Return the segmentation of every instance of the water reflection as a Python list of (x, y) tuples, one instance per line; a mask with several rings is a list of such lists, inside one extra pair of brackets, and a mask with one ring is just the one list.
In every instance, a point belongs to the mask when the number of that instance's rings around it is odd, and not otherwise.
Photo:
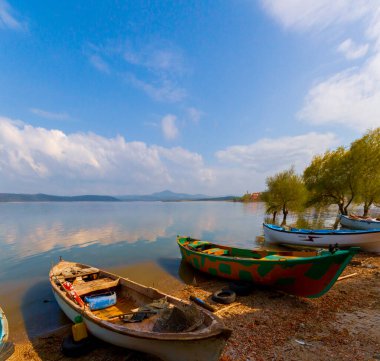
[[(50, 288), (47, 276), (51, 264), (57, 262), (59, 255), (66, 259), (97, 266), (148, 285), (153, 285), (168, 293), (180, 284), (189, 283), (203, 276), (181, 262), (179, 250), (175, 241), (177, 234), (190, 236), (223, 244), (251, 248), (257, 246), (256, 237), (262, 234), (265, 206), (261, 203), (205, 202), (151, 203), (147, 202), (129, 203), (84, 202), (77, 203), (0, 203), (0, 303), (9, 317), (12, 334), (20, 333), (27, 328), (28, 337), (59, 325), (62, 321), (62, 314), (57, 311), (56, 304), (43, 303), (44, 299), (51, 299)], [(318, 228), (318, 225), (329, 226), (335, 221), (336, 211), (328, 209), (320, 213), (311, 212), (300, 217), (298, 222), (311, 222), (312, 228)], [(288, 224), (297, 222), (297, 215), (289, 218)], [(43, 322), (38, 321), (47, 314), (54, 315)], [(40, 306), (39, 312), (34, 311)]]
[[(306, 211), (297, 213), (292, 213), (287, 217), (286, 225), (298, 228), (309, 229), (335, 229), (339, 227), (339, 220), (338, 213), (335, 206), (329, 206), (331, 207), (311, 208)], [(273, 223), (273, 217), (265, 214), (264, 219), (264, 223)], [(281, 225), (282, 219), (282, 213), (278, 213), (277, 215), (275, 224)]]

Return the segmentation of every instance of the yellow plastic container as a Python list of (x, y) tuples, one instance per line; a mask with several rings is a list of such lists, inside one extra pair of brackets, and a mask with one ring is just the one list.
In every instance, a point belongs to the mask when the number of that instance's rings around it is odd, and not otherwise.
[(83, 322), (81, 317), (80, 316), (75, 318), (75, 322), (76, 322), (72, 327), (72, 332), (74, 341), (77, 342), (81, 341), (83, 339), (88, 337), (87, 330), (85, 325)]

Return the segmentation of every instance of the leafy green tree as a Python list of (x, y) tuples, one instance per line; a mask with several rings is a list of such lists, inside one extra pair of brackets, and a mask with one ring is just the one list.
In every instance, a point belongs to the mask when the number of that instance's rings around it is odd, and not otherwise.
[(313, 205), (317, 204), (322, 205), (337, 204), (341, 214), (347, 214), (347, 210), (357, 194), (358, 184), (358, 174), (354, 171), (352, 152), (342, 147), (340, 147), (333, 151), (328, 151), (323, 155), (319, 155), (314, 157), (311, 163), (304, 171), (303, 177), (306, 187), (310, 193), (308, 205)]
[(273, 213), (273, 219), (274, 223), (278, 212), (282, 211), (283, 216), (282, 225), (286, 223), (286, 219), (289, 211), (298, 211), (303, 208), (307, 193), (301, 176), (296, 174), (294, 168), (292, 167), (288, 170), (280, 172), (266, 179), (267, 190), (262, 195), (262, 200), (267, 204), (267, 213)]
[(358, 201), (362, 203), (364, 207), (363, 212), (363, 216), (367, 216), (372, 205), (380, 203), (380, 128), (376, 128), (376, 129), (368, 131), (363, 137), (355, 141), (351, 145), (350, 152), (352, 153), (353, 165), (353, 169), (358, 175)]
[(276, 223), (276, 219), (277, 215), (281, 210), (281, 205), (279, 201), (274, 194), (269, 191), (263, 191), (261, 195), (261, 200), (266, 203), (266, 213), (268, 214), (272, 214), (272, 223)]

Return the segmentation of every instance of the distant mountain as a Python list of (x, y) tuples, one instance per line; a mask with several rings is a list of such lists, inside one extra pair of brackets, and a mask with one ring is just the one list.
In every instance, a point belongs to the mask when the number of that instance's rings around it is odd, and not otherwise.
[(201, 194), (193, 194), (177, 193), (167, 190), (155, 193), (148, 195), (134, 195), (112, 196), (91, 195), (73, 196), (61, 196), (42, 194), (24, 194), (0, 193), (0, 202), (66, 202), (89, 201), (118, 202), (116, 201), (162, 201), (166, 202), (175, 201), (227, 201), (234, 200), (238, 197), (233, 196), (213, 197)]
[(194, 195), (182, 193), (177, 193), (167, 190), (155, 193), (148, 195), (129, 195), (117, 196), (118, 199), (125, 201), (176, 201), (195, 200), (208, 199), (213, 197), (201, 194), (196, 194)]
[(88, 201), (110, 201), (115, 202), (120, 200), (114, 197), (109, 196), (93, 195), (71, 196), (59, 196), (43, 194), (20, 194), (4, 193), (0, 193), (0, 202), (65, 202)]

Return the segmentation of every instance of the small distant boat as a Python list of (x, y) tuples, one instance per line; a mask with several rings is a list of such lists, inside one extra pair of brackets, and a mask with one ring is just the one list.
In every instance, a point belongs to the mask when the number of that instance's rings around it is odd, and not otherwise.
[(376, 229), (380, 230), (380, 219), (370, 218), (366, 218), (358, 216), (352, 215), (347, 216), (345, 215), (340, 215), (340, 222), (342, 226), (352, 229), (369, 230)]
[[(61, 261), (50, 269), (49, 277), (54, 296), (63, 311), (73, 322), (76, 316), (81, 315), (84, 323), (89, 332), (100, 339), (115, 345), (152, 354), (164, 360), (171, 361), (183, 361), (204, 360), (217, 361), (231, 333), (217, 316), (208, 311), (174, 297), (165, 294), (153, 288), (145, 286), (102, 270), (79, 263)], [(98, 309), (102, 302), (112, 306)], [(91, 300), (93, 307), (84, 301)], [(94, 299), (99, 294), (99, 303)]]
[(197, 269), (212, 275), (234, 280), (248, 281), (253, 283), (272, 287), (294, 295), (313, 298), (321, 296), (331, 288), (348, 263), (360, 249), (354, 248), (332, 252), (326, 250), (318, 251), (277, 251), (242, 249), (219, 245), (186, 237), (177, 236), (177, 240), (183, 259)]
[(263, 224), (265, 242), (272, 244), (304, 246), (311, 247), (320, 247), (325, 248), (336, 245), (340, 248), (359, 247), (364, 251), (371, 252), (380, 252), (380, 229), (366, 230), (347, 230), (319, 229), (321, 230), (304, 229), (283, 227), (272, 224)]
[(5, 350), (8, 338), (9, 332), (8, 327), (8, 323), (5, 314), (0, 306), (0, 359), (1, 359), (3, 352), (7, 351)]

